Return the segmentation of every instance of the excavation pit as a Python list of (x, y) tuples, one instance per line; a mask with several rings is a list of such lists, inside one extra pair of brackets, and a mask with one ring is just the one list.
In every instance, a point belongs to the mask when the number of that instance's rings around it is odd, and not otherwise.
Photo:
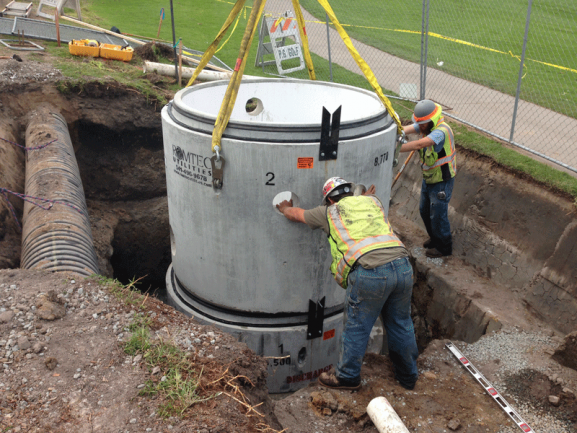
[[(171, 260), (170, 232), (166, 199), (166, 187), (162, 133), (158, 113), (153, 106), (139, 106), (138, 122), (126, 114), (127, 110), (138, 106), (138, 101), (120, 87), (106, 90), (96, 85), (86, 87), (86, 95), (72, 99), (59, 94), (52, 95), (46, 100), (69, 115), (71, 110), (64, 110), (65, 106), (76, 106), (77, 110), (68, 125), (71, 133), (92, 223), (93, 235), (102, 273), (126, 284), (139, 278), (139, 288), (156, 293), (161, 299), (165, 299), (165, 275)], [(479, 324), (480, 330), (469, 331), (470, 335), (457, 335), (451, 319), (427, 319), (427, 302), (415, 301), (414, 307), (419, 345), (423, 349), (432, 338), (461, 336), (471, 341), (483, 334), (485, 324)], [(22, 125), (12, 124), (11, 128), (16, 136), (21, 133)], [(33, 91), (29, 99), (37, 101)], [(23, 119), (26, 107), (21, 107)], [(371, 350), (379, 351), (378, 347)]]
[[(443, 337), (473, 343), (486, 333), (497, 331), (506, 323), (527, 324), (540, 319), (558, 331), (567, 332), (574, 324), (572, 285), (571, 253), (564, 255), (568, 258), (555, 270), (555, 261), (566, 249), (566, 243), (575, 231), (570, 201), (536, 185), (528, 184), (505, 172), (501, 173), (507, 191), (519, 191), (519, 196), (528, 195), (542, 204), (540, 213), (529, 215), (531, 209), (521, 206), (508, 219), (524, 225), (538, 236), (536, 229), (552, 218), (556, 223), (547, 227), (547, 240), (541, 243), (543, 249), (534, 254), (525, 236), (494, 223), (498, 219), (493, 209), (510, 207), (511, 194), (495, 195), (495, 186), (486, 193), (479, 188), (466, 188), (477, 183), (463, 181), (457, 189), (451, 218), (455, 228), (456, 256), (437, 263), (424, 258), (422, 249), (423, 233), (419, 229), (415, 201), (418, 196), (418, 170), (412, 166), (393, 195), (390, 218), (410, 250), (415, 271), (413, 315), (419, 348), (422, 352), (432, 340)], [(28, 99), (31, 105), (19, 107), (21, 113), (12, 120), (3, 119), (2, 125), (13, 135), (15, 141), (22, 141), (25, 115), (33, 105), (49, 102), (59, 108), (67, 118), (82, 178), (102, 273), (126, 283), (141, 277), (139, 288), (153, 292), (165, 301), (165, 275), (171, 260), (170, 230), (168, 220), (163, 144), (159, 110), (120, 87), (107, 88), (92, 83), (82, 96), (74, 97), (57, 93), (31, 91)], [(477, 179), (491, 164), (461, 152), (462, 179)], [(12, 247), (3, 249), (3, 254), (11, 255), (6, 267), (18, 267), (18, 246), (13, 242)], [(16, 239), (10, 228), (11, 216), (3, 209), (5, 223), (3, 242)], [(2, 97), (3, 107), (13, 109), (15, 101)], [(22, 156), (10, 150), (15, 164), (23, 164)], [(478, 251), (491, 251), (500, 261), (481, 255)], [(544, 296), (545, 302), (539, 300), (540, 293), (550, 294), (556, 292), (554, 299)], [(555, 305), (560, 305), (561, 315), (553, 315)], [(14, 176), (14, 190), (23, 181)], [(472, 232), (476, 235), (476, 249), (472, 248)], [(484, 194), (491, 194), (491, 202)]]

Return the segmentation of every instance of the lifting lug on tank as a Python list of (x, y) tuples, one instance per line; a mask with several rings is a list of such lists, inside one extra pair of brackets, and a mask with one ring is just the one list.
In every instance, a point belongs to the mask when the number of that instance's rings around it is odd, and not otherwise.
[(332, 126), (331, 123), (331, 114), (324, 106), (322, 114), (321, 134), (319, 154), (319, 161), (332, 160), (336, 160), (338, 155), (338, 145), (341, 113), (342, 105), (332, 114)]
[(223, 178), (224, 172), (223, 170), (225, 162), (223, 157), (219, 153), (219, 146), (215, 146), (215, 150), (216, 154), (211, 157), (212, 174), (213, 179), (212, 184), (213, 182), (213, 188), (218, 190), (222, 189), (223, 185)]
[(325, 307), (326, 296), (319, 301), (315, 302), (309, 299), (308, 323), (307, 332), (307, 340), (309, 340), (321, 337), (323, 333), (324, 311)]
[(403, 144), (404, 144), (408, 141), (405, 134), (403, 130), (402, 135), (397, 136), (397, 143), (395, 151), (395, 153), (393, 161), (393, 167), (397, 166), (399, 162), (399, 156), (400, 150)]

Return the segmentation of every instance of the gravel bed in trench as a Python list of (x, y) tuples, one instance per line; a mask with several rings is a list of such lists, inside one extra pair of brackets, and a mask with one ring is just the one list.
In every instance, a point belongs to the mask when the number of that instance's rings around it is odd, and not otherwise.
[[(506, 400), (509, 404), (535, 432), (558, 433), (574, 433), (573, 426), (558, 413), (554, 413), (543, 402), (530, 397), (519, 381), (531, 381), (533, 376), (538, 375), (543, 377), (562, 387), (563, 392), (573, 394), (575, 389), (574, 374), (572, 379), (565, 373), (561, 379), (563, 368), (549, 357), (543, 357), (543, 354), (552, 353), (552, 349), (557, 343), (551, 333), (546, 334), (541, 332), (532, 333), (516, 328), (505, 328), (499, 332), (486, 335), (476, 342), (471, 344), (457, 342), (453, 343), (467, 358), (490, 382)], [(482, 366), (487, 363), (499, 366), (490, 375), (484, 374)], [(497, 433), (515, 433), (523, 430), (515, 427), (505, 427)], [(447, 361), (456, 359), (448, 350), (442, 356)], [(540, 354), (539, 361), (533, 360), (532, 353)]]

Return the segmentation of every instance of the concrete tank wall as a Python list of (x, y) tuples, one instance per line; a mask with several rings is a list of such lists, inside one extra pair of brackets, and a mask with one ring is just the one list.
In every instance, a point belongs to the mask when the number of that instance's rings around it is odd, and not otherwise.
[[(287, 80), (265, 80), (242, 85), (226, 136), (247, 136), (245, 140), (226, 138), (222, 140), (222, 154), (226, 161), (224, 171), (224, 188), (220, 191), (213, 189), (210, 163), (212, 126), (220, 105), (218, 101), (226, 84), (192, 87), (178, 94), (171, 107), (166, 107), (162, 113), (170, 220), (174, 243), (173, 268), (180, 283), (205, 301), (234, 310), (253, 312), (280, 313), (307, 312), (310, 299), (327, 298), (326, 309), (343, 303), (343, 293), (329, 274), (330, 254), (324, 233), (310, 231), (307, 227), (289, 223), (272, 206), (274, 197), (282, 191), (291, 191), (299, 197), (301, 207), (312, 208), (320, 204), (322, 186), (326, 178), (337, 175), (367, 185), (381, 183), (380, 196), (387, 207), (396, 132), (396, 127), (376, 97), (368, 92), (342, 86)], [(337, 160), (318, 162), (322, 106), (336, 107), (337, 101), (342, 101), (341, 137)], [(247, 114), (243, 106), (254, 94), (263, 100), (264, 110), (255, 118)], [(302, 168), (301, 161), (312, 160), (312, 168)], [(258, 127), (248, 130), (249, 123)], [(192, 128), (183, 124), (188, 121)]]
[[(292, 196), (295, 205), (307, 209), (320, 205), (322, 186), (328, 177), (340, 176), (358, 184), (379, 185), (377, 193), (388, 209), (397, 126), (374, 94), (360, 89), (329, 83), (284, 79), (262, 79), (241, 84), (234, 111), (223, 136), (221, 154), (225, 162), (222, 190), (212, 188), (211, 135), (227, 82), (215, 82), (181, 90), (162, 113), (168, 200), (172, 247), (172, 264), (167, 273), (168, 302), (201, 322), (213, 324), (236, 336), (258, 354), (269, 358), (268, 388), (272, 392), (293, 391), (305, 386), (337, 363), (342, 329), (345, 291), (337, 285), (329, 271), (331, 259), (326, 235), (320, 230), (312, 231), (305, 225), (290, 222), (272, 206), (279, 195)], [(340, 105), (342, 111), (336, 160), (319, 161), (323, 106), (332, 114)], [(245, 109), (249, 100), (253, 111)]]

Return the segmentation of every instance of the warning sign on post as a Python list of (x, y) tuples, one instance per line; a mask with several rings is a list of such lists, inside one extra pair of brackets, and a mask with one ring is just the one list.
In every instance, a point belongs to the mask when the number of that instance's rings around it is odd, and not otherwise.
[[(305, 64), (303, 56), (298, 23), (292, 11), (287, 11), (279, 17), (275, 17), (268, 13), (263, 14), (259, 36), (259, 44), (255, 66), (264, 66), (276, 63), (278, 73), (282, 75), (301, 70), (305, 68)], [(271, 54), (274, 56), (275, 61), (265, 60), (265, 56), (269, 59)]]
[(312, 157), (299, 157), (297, 160), (297, 168), (300, 169), (311, 169), (313, 168), (314, 158)]

